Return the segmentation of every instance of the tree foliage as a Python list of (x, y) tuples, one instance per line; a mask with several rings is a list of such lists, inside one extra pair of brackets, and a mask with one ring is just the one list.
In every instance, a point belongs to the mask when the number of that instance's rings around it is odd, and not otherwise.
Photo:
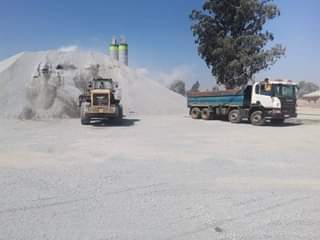
[(196, 81), (192, 86), (190, 90), (192, 92), (199, 92), (200, 85), (199, 81)]
[(319, 90), (319, 86), (316, 84), (312, 82), (302, 81), (301, 80), (298, 84), (299, 91), (298, 92), (298, 98), (301, 98), (303, 95), (314, 92), (315, 91)]
[(177, 80), (172, 83), (171, 84), (169, 87), (169, 89), (175, 92), (184, 96), (185, 96), (186, 91), (185, 88), (185, 82), (184, 82), (181, 80)]
[(275, 18), (281, 14), (276, 5), (270, 0), (206, 0), (201, 11), (193, 10), (190, 16), (192, 23), (192, 31), (198, 45), (198, 53), (205, 61), (208, 67), (211, 68), (212, 73), (216, 78), (218, 84), (223, 84), (228, 88), (244, 85), (252, 78), (255, 73), (267, 68), (276, 62), (281, 56), (285, 54), (285, 49), (280, 45), (276, 45), (268, 49), (265, 48), (269, 41), (273, 41), (274, 37), (272, 33), (264, 30), (264, 26), (267, 21)]

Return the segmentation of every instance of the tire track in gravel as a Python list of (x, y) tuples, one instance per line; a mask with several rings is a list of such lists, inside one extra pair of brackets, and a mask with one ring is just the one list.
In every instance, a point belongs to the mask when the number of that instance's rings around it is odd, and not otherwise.
[[(199, 208), (197, 207), (188, 207), (188, 212), (189, 210), (193, 210), (193, 212), (192, 213), (187, 215), (187, 216), (177, 218), (172, 220), (173, 219), (168, 219), (164, 222), (166, 223), (159, 226), (158, 225), (147, 228), (149, 230), (155, 230), (153, 229), (161, 230), (165, 231), (168, 227), (176, 226), (186, 221), (199, 221), (207, 214), (201, 213), (199, 213)], [(229, 197), (224, 196), (220, 196), (222, 197), (215, 198), (215, 201), (220, 201), (229, 200)], [(212, 191), (206, 191), (206, 193), (210, 193)]]
[[(100, 196), (88, 197), (72, 199), (68, 200), (58, 201), (52, 203), (42, 204), (35, 204), (35, 205), (19, 207), (15, 208), (11, 208), (0, 210), (0, 215), (11, 213), (26, 212), (24, 211), (33, 210), (39, 210), (52, 207), (77, 203), (79, 202), (88, 201), (93, 199), (102, 198), (106, 196), (114, 195), (119, 194), (131, 192), (147, 189), (157, 187), (168, 184), (166, 183), (156, 183), (158, 184), (143, 185), (145, 186), (135, 187), (131, 187), (116, 191), (113, 191), (100, 194)], [(49, 197), (51, 198), (38, 199), (41, 201), (50, 200), (55, 198), (53, 197)], [(38, 201), (36, 200), (31, 200), (34, 201)]]
[(265, 212), (273, 210), (278, 208), (285, 207), (291, 204), (293, 204), (297, 202), (312, 198), (312, 196), (306, 196), (299, 198), (295, 198), (285, 201), (281, 203), (274, 204), (270, 206), (254, 211), (245, 214), (241, 217), (225, 219), (220, 221), (218, 220), (214, 222), (202, 224), (202, 225), (189, 231), (184, 232), (180, 234), (175, 235), (162, 239), (165, 240), (171, 240), (179, 238), (181, 238), (196, 234), (211, 229), (215, 230), (217, 228), (222, 229), (221, 226), (227, 223), (233, 222), (242, 219), (265, 213)]

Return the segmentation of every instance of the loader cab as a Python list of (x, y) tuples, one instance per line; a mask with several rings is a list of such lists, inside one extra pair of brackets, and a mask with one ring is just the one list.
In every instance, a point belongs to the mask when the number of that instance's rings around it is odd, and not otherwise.
[(93, 82), (93, 89), (113, 89), (113, 83), (112, 79), (105, 79), (99, 78), (101, 79), (94, 79)]

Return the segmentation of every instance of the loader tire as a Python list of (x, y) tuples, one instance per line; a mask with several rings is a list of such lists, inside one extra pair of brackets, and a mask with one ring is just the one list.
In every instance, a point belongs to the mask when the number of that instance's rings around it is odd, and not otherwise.
[(84, 125), (89, 125), (90, 123), (90, 118), (83, 116), (81, 118), (81, 124)]
[(118, 114), (118, 119), (121, 121), (123, 117), (123, 109), (121, 105), (119, 105), (118, 108), (118, 112), (119, 116)]

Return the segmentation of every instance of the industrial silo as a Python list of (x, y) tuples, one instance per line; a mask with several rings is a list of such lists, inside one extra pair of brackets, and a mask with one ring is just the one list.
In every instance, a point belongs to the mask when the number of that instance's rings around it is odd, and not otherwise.
[(111, 58), (117, 61), (119, 60), (119, 44), (118, 46), (117, 41), (115, 37), (114, 38), (113, 36), (112, 41), (109, 47), (109, 51)]
[(120, 63), (128, 66), (128, 45), (124, 37), (121, 37), (120, 42), (118, 47), (119, 55), (119, 61)]

